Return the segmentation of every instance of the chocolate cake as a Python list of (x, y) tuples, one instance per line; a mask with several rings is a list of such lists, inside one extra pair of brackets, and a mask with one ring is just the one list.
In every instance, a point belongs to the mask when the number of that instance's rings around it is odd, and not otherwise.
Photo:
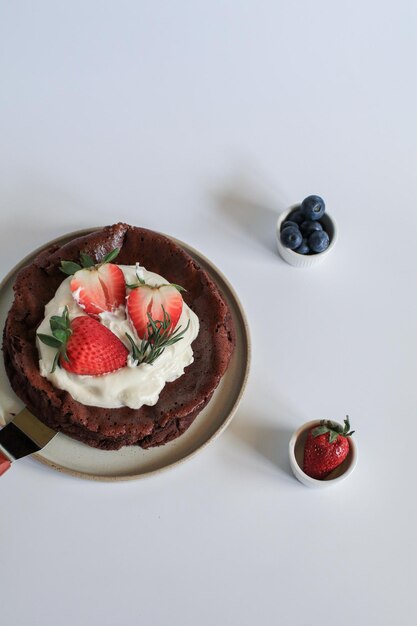
[[(162, 445), (174, 439), (183, 433), (209, 401), (228, 365), (234, 348), (235, 338), (233, 324), (229, 309), (217, 287), (203, 269), (180, 247), (167, 237), (149, 230), (119, 223), (73, 240), (64, 245), (53, 245), (40, 252), (32, 263), (19, 271), (14, 288), (15, 297), (7, 318), (3, 338), (3, 348), (6, 370), (14, 391), (37, 417), (51, 427), (94, 447), (105, 449), (116, 449), (128, 445), (138, 445), (144, 448)], [(198, 316), (200, 324), (199, 334), (193, 343), (194, 361), (177, 380), (166, 384), (154, 406), (142, 406), (139, 410), (126, 407), (110, 409), (84, 405), (74, 400), (69, 393), (53, 386), (39, 371), (39, 356), (36, 344), (36, 330), (43, 318), (45, 305), (51, 300), (64, 277), (60, 269), (61, 260), (78, 261), (82, 252), (99, 261), (116, 248), (121, 248), (116, 262), (121, 265), (133, 265), (138, 261), (146, 268), (185, 288), (184, 301)]]

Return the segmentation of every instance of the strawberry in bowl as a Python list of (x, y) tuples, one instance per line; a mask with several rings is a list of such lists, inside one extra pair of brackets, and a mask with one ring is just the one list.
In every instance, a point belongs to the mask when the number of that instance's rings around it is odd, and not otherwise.
[(350, 430), (349, 417), (345, 418), (343, 427), (338, 423), (328, 420), (322, 420), (318, 426), (309, 430), (304, 451), (303, 471), (309, 476), (316, 479), (321, 479), (325, 478), (345, 460), (349, 452), (350, 446), (349, 439), (354, 432)]
[(349, 417), (345, 418), (344, 425), (329, 420), (311, 421), (304, 424), (293, 433), (289, 443), (289, 455), (291, 468), (296, 478), (306, 486), (318, 488), (337, 484), (347, 478), (355, 469), (358, 457), (358, 451), (357, 444), (352, 436), (354, 431), (350, 430)]

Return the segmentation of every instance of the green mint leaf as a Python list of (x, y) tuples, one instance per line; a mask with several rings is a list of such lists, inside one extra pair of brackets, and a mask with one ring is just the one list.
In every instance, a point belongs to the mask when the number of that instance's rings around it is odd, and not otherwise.
[(80, 260), (83, 267), (84, 268), (94, 267), (95, 263), (91, 256), (88, 255), (84, 253), (80, 253)]
[(41, 341), (45, 344), (51, 347), (60, 348), (62, 344), (62, 342), (58, 339), (52, 336), (47, 335), (40, 333), (36, 334), (40, 340)]
[(102, 264), (109, 263), (111, 263), (118, 255), (120, 251), (120, 248), (116, 248), (106, 255), (102, 261)]
[(76, 263), (71, 261), (67, 261), (63, 260), (62, 262), (61, 260), (61, 265), (60, 270), (64, 273), (68, 275), (72, 275), (83, 268), (80, 265)]

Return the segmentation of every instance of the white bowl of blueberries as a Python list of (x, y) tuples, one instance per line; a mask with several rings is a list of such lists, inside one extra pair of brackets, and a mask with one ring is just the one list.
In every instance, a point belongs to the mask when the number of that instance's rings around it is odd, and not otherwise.
[(316, 195), (310, 195), (304, 199), (301, 204), (293, 205), (279, 216), (277, 224), (277, 244), (279, 253), (286, 262), (296, 267), (310, 267), (323, 261), (333, 248), (337, 238), (337, 228), (334, 221), (325, 210), (325, 204), (322, 198)]

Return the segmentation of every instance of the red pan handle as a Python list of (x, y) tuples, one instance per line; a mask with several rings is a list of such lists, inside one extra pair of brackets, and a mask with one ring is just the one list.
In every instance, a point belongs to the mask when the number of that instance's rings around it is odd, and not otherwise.
[(6, 472), (10, 467), (11, 463), (8, 457), (6, 457), (1, 451), (0, 453), (0, 476)]

